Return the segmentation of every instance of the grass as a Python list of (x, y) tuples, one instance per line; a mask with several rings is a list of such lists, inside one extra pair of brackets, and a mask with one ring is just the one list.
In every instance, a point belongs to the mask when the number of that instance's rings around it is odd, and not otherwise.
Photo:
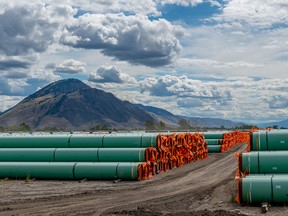
[(25, 183), (29, 183), (31, 179), (30, 180), (30, 175), (28, 173), (25, 180)]

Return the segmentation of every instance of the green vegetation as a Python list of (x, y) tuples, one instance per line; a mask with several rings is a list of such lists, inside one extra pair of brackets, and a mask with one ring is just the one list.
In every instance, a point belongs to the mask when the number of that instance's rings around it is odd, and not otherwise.
[(241, 130), (245, 129), (243, 130), (248, 129), (249, 129), (249, 130), (253, 128), (257, 128), (257, 126), (255, 125), (242, 125), (238, 127), (236, 125), (235, 129), (243, 129)]
[(152, 130), (157, 130), (157, 128), (156, 124), (152, 121), (146, 121), (145, 124), (145, 130), (149, 130), (147, 131)]
[(91, 132), (96, 131), (118, 131), (114, 128), (112, 128), (108, 127), (105, 123), (104, 125), (96, 125), (90, 128), (90, 130)]
[(30, 175), (28, 173), (25, 179), (25, 183), (29, 183), (30, 181)]
[(191, 129), (192, 128), (189, 121), (185, 119), (180, 119), (178, 123), (179, 127), (178, 125), (178, 129), (182, 130), (187, 129)]
[(63, 131), (65, 130), (61, 128), (51, 127), (46, 127), (40, 131), (49, 132), (58, 132)]
[(21, 123), (17, 126), (9, 126), (5, 128), (6, 127), (0, 127), (0, 132), (29, 132), (31, 131), (30, 127), (25, 123), (23, 122)]

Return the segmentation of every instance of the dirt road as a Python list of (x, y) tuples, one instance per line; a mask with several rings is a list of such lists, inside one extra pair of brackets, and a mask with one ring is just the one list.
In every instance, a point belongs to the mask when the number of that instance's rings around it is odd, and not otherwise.
[(0, 182), (1, 195), (0, 202), (0, 215), (78, 215), (169, 215), (254, 215), (260, 213), (260, 208), (256, 207), (244, 208), (233, 201), (237, 191), (234, 176), (237, 165), (237, 161), (233, 154), (236, 151), (244, 150), (245, 146), (238, 145), (231, 150), (221, 154), (210, 154), (208, 158), (184, 166), (155, 176), (150, 180), (135, 182), (121, 182), (115, 183), (108, 181), (84, 181), (80, 182), (72, 181), (31, 181), (27, 183), (24, 181), (13, 181), (9, 180)]

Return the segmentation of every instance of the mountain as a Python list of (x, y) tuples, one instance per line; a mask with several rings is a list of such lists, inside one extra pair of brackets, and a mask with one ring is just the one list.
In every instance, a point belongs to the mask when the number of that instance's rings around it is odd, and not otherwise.
[(186, 119), (192, 127), (196, 127), (203, 128), (207, 127), (212, 128), (221, 128), (222, 126), (226, 128), (233, 128), (233, 127), (245, 125), (245, 123), (237, 122), (235, 122), (228, 120), (217, 118), (209, 118), (191, 117), (176, 115), (175, 115), (168, 111), (160, 108), (149, 106), (145, 106), (141, 104), (137, 104), (138, 107), (146, 111), (159, 121), (161, 121), (165, 122), (167, 126), (177, 127), (180, 119)]
[(233, 127), (245, 125), (245, 123), (237, 122), (235, 122), (228, 120), (217, 118), (208, 118), (192, 117), (178, 116), (188, 120), (190, 123), (190, 125), (202, 128), (202, 127), (217, 128), (222, 128), (220, 127), (229, 128), (233, 128)]
[(137, 106), (126, 101), (120, 100), (110, 93), (90, 87), (79, 80), (75, 79), (65, 79), (53, 83), (47, 86), (26, 98), (14, 107), (3, 113), (0, 117), (0, 126), (18, 125), (23, 122), (33, 129), (43, 129), (46, 127), (53, 127), (72, 130), (75, 129), (87, 129), (97, 125), (106, 125), (110, 127), (121, 128), (128, 128), (143, 127), (146, 121), (154, 121), (154, 118), (142, 109)]
[(120, 100), (110, 93), (97, 89), (91, 87), (76, 79), (66, 79), (52, 83), (31, 95), (27, 97), (11, 109), (7, 110), (0, 115), (0, 127), (15, 126), (24, 123), (34, 130), (37, 129), (39, 130), (47, 128), (57, 128), (65, 130), (78, 130), (89, 129), (97, 125), (123, 129), (144, 128), (147, 121), (153, 122), (157, 124), (161, 121), (165, 123), (166, 126), (174, 128), (178, 127), (179, 120), (186, 119), (194, 127), (219, 127), (223, 126), (227, 128), (243, 125), (243, 123), (236, 123), (228, 120), (208, 118), (202, 118), (182, 116), (177, 116), (166, 110), (160, 108), (149, 106), (145, 106), (141, 104), (133, 104), (129, 102)]
[(262, 128), (271, 127), (277, 125), (279, 129), (280, 128), (288, 128), (288, 119), (285, 120), (276, 122), (262, 123), (257, 124), (258, 127)]
[(155, 120), (156, 118), (159, 123), (161, 121), (165, 122), (166, 125), (172, 127), (177, 127), (178, 125), (179, 119), (180, 118), (170, 112), (164, 109), (159, 108), (151, 106), (145, 106), (141, 104), (137, 104), (138, 107), (144, 110), (150, 114)]

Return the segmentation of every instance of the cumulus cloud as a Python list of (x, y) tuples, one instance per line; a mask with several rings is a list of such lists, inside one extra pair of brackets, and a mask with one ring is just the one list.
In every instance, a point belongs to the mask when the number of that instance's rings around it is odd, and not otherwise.
[(254, 1), (246, 0), (230, 0), (224, 5), (223, 9), (223, 13), (215, 15), (213, 19), (218, 22), (229, 22), (227, 23), (239, 22), (249, 26), (261, 28), (268, 28), (278, 24), (286, 24), (288, 20), (288, 2), (285, 0), (273, 0), (275, 1), (267, 0), (252, 0)]
[(15, 71), (8, 71), (10, 72), (5, 72), (1, 77), (8, 79), (22, 79), (27, 77), (27, 74), (23, 72)]
[(31, 69), (33, 70), (15, 71), (8, 71), (2, 74), (0, 74), (0, 95), (15, 96), (26, 96), (33, 93), (40, 88), (41, 88), (50, 83), (58, 80), (62, 78), (61, 77), (54, 74), (51, 70), (37, 69)]
[(24, 88), (28, 86), (29, 84), (25, 81), (27, 80), (21, 79), (6, 79), (0, 78), (0, 95), (15, 96), (25, 95), (23, 93)]
[(43, 52), (56, 40), (56, 36), (55, 32), (59, 30), (63, 27), (61, 23), (71, 19), (74, 13), (74, 11), (71, 6), (67, 5), (51, 6), (47, 5), (41, 1), (31, 2), (20, 2), (16, 4), (12, 4), (16, 2), (12, 0), (10, 4), (1, 2), (2, 9), (0, 16), (0, 53), (9, 56), (13, 56), (24, 55), (35, 52), (38, 53)]
[(117, 14), (108, 14), (104, 15), (100, 14), (86, 14), (80, 17), (71, 25), (67, 28), (68, 30), (63, 36), (61, 40), (62, 43), (76, 48), (95, 49), (100, 49), (104, 55), (110, 56), (122, 61), (127, 61), (133, 64), (140, 64), (150, 66), (161, 66), (170, 64), (180, 51), (181, 48), (180, 43), (178, 38), (185, 32), (181, 27), (172, 25), (171, 23), (163, 19), (151, 21), (146, 16), (127, 16), (122, 13)]
[(181, 107), (191, 108), (192, 107), (202, 107), (203, 103), (204, 103), (203, 99), (195, 98), (180, 98), (178, 99), (177, 100), (177, 105)]
[(223, 97), (226, 100), (231, 100), (232, 96), (230, 91), (226, 89), (219, 89), (216, 83), (203, 82), (199, 80), (194, 80), (189, 78), (185, 76), (175, 77), (177, 76), (166, 75), (166, 76), (147, 78), (144, 80), (139, 82), (142, 92), (147, 91), (152, 95), (161, 96), (170, 96), (175, 95), (179, 97), (189, 97), (222, 101)]
[(0, 56), (0, 70), (7, 70), (19, 68), (27, 68), (33, 63), (26, 59), (23, 59), (15, 57), (8, 57)]
[(64, 60), (64, 61), (56, 65), (54, 63), (50, 63), (46, 65), (46, 68), (51, 69), (53, 69), (55, 73), (61, 73), (72, 74), (85, 73), (86, 71), (85, 67), (86, 65), (86, 64), (80, 61), (79, 61), (72, 59), (67, 59), (69, 60)]
[(220, 8), (221, 4), (218, 1), (214, 0), (156, 0), (156, 2), (162, 5), (169, 4), (174, 4), (184, 6), (195, 6), (202, 3), (207, 3), (205, 2), (211, 3), (211, 5), (215, 6), (219, 6)]
[(288, 108), (288, 96), (286, 95), (287, 96), (281, 95), (275, 95), (273, 96), (268, 98), (267, 101), (269, 105), (269, 108), (274, 109), (284, 109)]
[[(24, 97), (18, 96), (12, 96), (4, 95), (0, 95), (0, 101), (2, 101), (2, 103), (0, 103), (0, 111), (2, 112), (14, 106), (18, 103), (23, 99), (24, 99)], [(0, 82), (1, 84), (1, 80)]]
[(208, 106), (204, 106), (201, 110), (202, 111), (209, 112), (213, 112), (213, 113), (217, 110), (215, 108), (209, 105)]
[[(38, 85), (42, 85), (42, 88), (46, 82), (47, 85), (48, 84), (52, 82), (54, 82), (61, 79), (61, 77), (53, 73), (53, 71), (44, 69), (33, 69), (29, 71), (27, 75), (28, 81), (29, 79), (31, 83), (32, 80), (37, 81), (42, 81), (38, 83), (40, 84)], [(42, 83), (42, 84), (39, 83), (43, 82)]]
[(130, 0), (99, 0), (95, 1), (87, 0), (68, 0), (69, 4), (73, 5), (75, 7), (79, 8), (80, 12), (85, 13), (85, 11), (89, 11), (93, 10), (96, 13), (104, 13), (111, 12), (115, 13), (122, 12), (126, 12), (130, 14), (140, 14), (145, 15), (160, 16), (162, 12), (158, 11), (156, 2), (153, 0), (144, 0), (140, 1)]
[(137, 81), (132, 77), (127, 74), (122, 72), (119, 67), (113, 66), (107, 66), (103, 65), (95, 72), (97, 73), (90, 73), (89, 76), (88, 81), (99, 83), (136, 83)]

